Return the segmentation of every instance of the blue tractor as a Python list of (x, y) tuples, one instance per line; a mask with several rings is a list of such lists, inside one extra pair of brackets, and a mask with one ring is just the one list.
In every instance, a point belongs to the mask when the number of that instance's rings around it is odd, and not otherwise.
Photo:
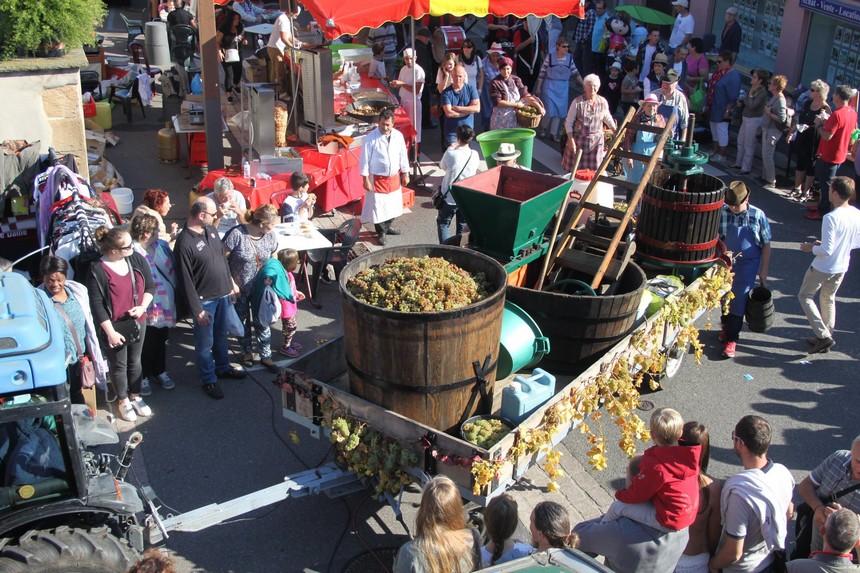
[(145, 508), (140, 491), (123, 479), (141, 435), (133, 434), (119, 455), (106, 451), (120, 439), (108, 422), (96, 419), (86, 406), (71, 405), (68, 393), (63, 325), (45, 292), (33, 288), (21, 274), (0, 272), (0, 573), (54, 573), (80, 571), (97, 573), (125, 571), (135, 562), (146, 541)]

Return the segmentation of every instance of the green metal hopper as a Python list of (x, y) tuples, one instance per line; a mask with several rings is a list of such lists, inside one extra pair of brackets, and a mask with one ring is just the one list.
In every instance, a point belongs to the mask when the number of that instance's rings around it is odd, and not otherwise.
[(470, 247), (478, 250), (503, 262), (519, 260), (522, 264), (541, 256), (546, 229), (571, 186), (571, 181), (558, 177), (536, 173), (526, 170), (503, 166), (493, 168), (452, 185), (451, 192), (470, 229)]

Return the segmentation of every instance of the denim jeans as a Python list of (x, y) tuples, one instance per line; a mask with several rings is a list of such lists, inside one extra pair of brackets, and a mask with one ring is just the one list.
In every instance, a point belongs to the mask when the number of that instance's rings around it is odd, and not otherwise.
[(203, 309), (209, 314), (210, 320), (207, 325), (201, 325), (195, 317), (194, 323), (195, 353), (199, 376), (203, 384), (212, 384), (217, 382), (217, 372), (223, 372), (229, 369), (226, 313), (231, 302), (228, 295), (214, 299), (201, 301)]
[(260, 324), (257, 319), (257, 314), (256, 309), (252, 313), (251, 308), (250, 293), (239, 296), (235, 304), (236, 310), (245, 327), (245, 333), (240, 342), (243, 353), (251, 353), (253, 349), (252, 342), (252, 327), (254, 332), (261, 359), (271, 358), (272, 354), (271, 347), (271, 331), (270, 326)]
[(820, 192), (820, 196), (818, 208), (819, 212), (822, 216), (830, 211), (832, 207), (829, 198), (829, 189), (831, 181), (836, 175), (840, 164), (830, 163), (824, 161), (819, 158), (815, 162), (814, 170), (815, 178), (818, 183)]
[(466, 227), (466, 222), (457, 206), (449, 204), (446, 201), (438, 212), (437, 217), (437, 231), (440, 244), (444, 243), (448, 239), (453, 236), (450, 229), (450, 225), (456, 214), (456, 222), (457, 234), (462, 234)]

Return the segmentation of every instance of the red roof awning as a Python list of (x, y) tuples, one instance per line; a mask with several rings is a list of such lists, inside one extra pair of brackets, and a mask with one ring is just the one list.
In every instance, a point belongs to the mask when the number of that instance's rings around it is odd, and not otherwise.
[(584, 0), (535, 0), (534, 4), (526, 3), (521, 0), (373, 0), (362, 2), (350, 2), (342, 0), (302, 0), (303, 5), (319, 24), (321, 29), (327, 38), (333, 39), (345, 34), (355, 35), (364, 27), (375, 28), (387, 22), (398, 22), (408, 17), (418, 19), (428, 14), (435, 16), (450, 14), (460, 16), (469, 14), (481, 17), (489, 15), (501, 16), (512, 15), (523, 17), (530, 15), (541, 17), (555, 15), (563, 18), (572, 15), (580, 18), (584, 17)]

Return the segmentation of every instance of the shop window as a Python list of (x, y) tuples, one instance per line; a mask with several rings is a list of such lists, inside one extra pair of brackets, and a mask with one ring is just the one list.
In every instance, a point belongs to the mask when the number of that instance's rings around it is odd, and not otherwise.
[(742, 29), (742, 42), (737, 62), (740, 66), (752, 69), (757, 68), (773, 69), (778, 51), (784, 7), (784, 2), (780, 0), (716, 0), (714, 4), (713, 26), (712, 31), (717, 39), (716, 43), (719, 47), (721, 35), (725, 22), (725, 10), (734, 5), (738, 10), (738, 20)]
[(819, 14), (813, 14), (810, 26), (809, 37), (816, 40), (808, 43), (801, 79), (805, 85), (817, 78), (821, 78), (832, 86), (844, 84), (854, 86), (860, 85), (860, 29), (838, 20)]

